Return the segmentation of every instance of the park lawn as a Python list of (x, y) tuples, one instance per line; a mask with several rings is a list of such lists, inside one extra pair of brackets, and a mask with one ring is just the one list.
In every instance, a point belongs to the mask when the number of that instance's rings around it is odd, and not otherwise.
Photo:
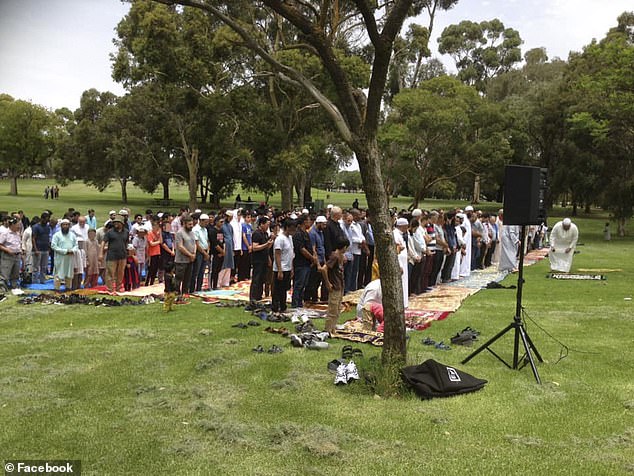
[[(45, 186), (54, 184), (53, 180), (22, 179), (18, 181), (18, 196), (9, 196), (10, 181), (0, 179), (0, 211), (13, 211), (22, 210), (30, 217), (41, 214), (44, 209), (50, 209), (57, 215), (62, 215), (71, 207), (85, 213), (89, 207), (95, 209), (98, 220), (103, 221), (111, 209), (118, 210), (125, 206), (131, 209), (133, 213), (144, 213), (148, 208), (156, 212), (160, 209), (164, 211), (177, 211), (180, 206), (187, 204), (188, 198), (186, 185), (175, 182), (171, 183), (170, 194), (174, 204), (170, 207), (160, 206), (154, 201), (162, 198), (162, 189), (150, 195), (132, 184), (128, 184), (128, 204), (122, 204), (119, 184), (114, 182), (101, 192), (78, 181), (72, 182), (60, 189), (60, 198), (55, 200), (44, 200), (43, 194)], [(324, 205), (333, 204), (346, 208), (351, 207), (354, 200), (358, 199), (361, 207), (368, 206), (363, 192), (355, 193), (333, 192), (312, 188), (313, 200), (322, 200)], [(222, 201), (222, 205), (228, 207), (233, 206), (235, 196), (239, 193), (244, 201), (250, 196), (254, 201), (259, 203), (265, 199), (263, 194), (242, 189), (237, 187), (233, 195)], [(458, 203), (465, 207), (466, 203), (443, 200), (428, 200), (423, 204), (426, 209), (455, 207)], [(390, 206), (406, 210), (411, 203), (411, 197), (400, 196), (391, 199)], [(270, 196), (269, 203), (279, 207), (281, 203), (280, 193)], [(499, 204), (492, 202), (481, 205), (487, 210), (492, 211), (499, 209)], [(209, 212), (209, 204), (201, 204), (200, 208)]]
[[(131, 307), (111, 307), (19, 305), (15, 296), (0, 304), (0, 449), (2, 459), (68, 458), (82, 460), (84, 474), (355, 474), (570, 474), (615, 475), (634, 472), (634, 396), (633, 303), (634, 261), (634, 241), (630, 238), (602, 242), (603, 219), (578, 219), (582, 242), (572, 268), (617, 268), (623, 271), (606, 273), (607, 281), (558, 281), (547, 279), (547, 261), (525, 269), (524, 308), (534, 321), (571, 348), (567, 357), (557, 363), (561, 347), (529, 320), (526, 327), (546, 362), (538, 366), (544, 385), (537, 386), (529, 369), (511, 371), (485, 351), (466, 365), (460, 363), (473, 349), (459, 347), (445, 352), (421, 344), (423, 337), (446, 340), (468, 325), (479, 330), (485, 340), (511, 322), (515, 308), (514, 290), (483, 290), (467, 300), (457, 313), (423, 331), (410, 333), (408, 360), (413, 364), (432, 358), (490, 381), (483, 391), (453, 398), (422, 401), (410, 393), (398, 398), (376, 398), (363, 383), (336, 388), (326, 363), (338, 356), (345, 342), (332, 340), (330, 350), (319, 352), (293, 348), (282, 337), (265, 333), (262, 326), (241, 330), (230, 326), (253, 317), (240, 309), (219, 308), (196, 301), (164, 315), (159, 304)], [(362, 371), (381, 350), (361, 344), (365, 355), (358, 363)], [(283, 354), (254, 354), (252, 347), (283, 345)], [(494, 349), (510, 358), (512, 339), (507, 336)], [(503, 282), (514, 285), (514, 275)]]

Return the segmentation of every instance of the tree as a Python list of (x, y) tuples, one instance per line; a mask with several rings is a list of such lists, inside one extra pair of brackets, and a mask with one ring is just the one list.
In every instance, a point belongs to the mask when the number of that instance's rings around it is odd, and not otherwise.
[(511, 28), (505, 28), (502, 22), (498, 19), (477, 23), (466, 20), (456, 25), (450, 25), (444, 29), (439, 39), (439, 53), (448, 54), (454, 59), (458, 72), (459, 79), (468, 84), (475, 85), (480, 91), (484, 91), (488, 80), (497, 75), (508, 71), (521, 60), (521, 52), (520, 47), (522, 41), (518, 32)]
[(42, 107), (23, 100), (15, 100), (7, 95), (1, 95), (0, 100), (0, 170), (6, 170), (11, 181), (9, 195), (18, 196), (17, 180), (20, 175), (29, 173), (44, 165), (46, 160), (52, 153), (53, 144), (50, 135), (50, 129), (52, 125), (52, 118), (48, 111)]
[(432, 189), (448, 182), (454, 182), (462, 175), (483, 175), (480, 171), (495, 170), (500, 168), (511, 153), (510, 145), (506, 137), (507, 127), (499, 106), (482, 98), (474, 88), (448, 76), (430, 79), (416, 89), (406, 90), (394, 97), (393, 108), (379, 137), (388, 165), (386, 177), (398, 177), (401, 185), (405, 187), (415, 196), (411, 208), (416, 208)]
[[(240, 36), (244, 44), (270, 65), (280, 78), (303, 87), (324, 110), (335, 126), (340, 136), (355, 153), (359, 164), (369, 208), (376, 230), (377, 252), (381, 272), (385, 319), (385, 341), (382, 358), (387, 362), (403, 362), (406, 354), (401, 281), (388, 210), (387, 195), (382, 183), (380, 157), (377, 142), (377, 133), (382, 100), (391, 56), (395, 39), (405, 20), (412, 12), (413, 0), (395, 0), (382, 9), (365, 0), (357, 0), (350, 4), (351, 14), (334, 22), (326, 21), (337, 16), (332, 6), (340, 2), (318, 1), (287, 2), (280, 0), (263, 0), (260, 7), (253, 9), (240, 1), (241, 11), (233, 10), (234, 2), (209, 2), (201, 0), (162, 0), (162, 3), (179, 4), (203, 10), (227, 25)], [(332, 84), (333, 96), (316, 86), (314, 81), (273, 55), (257, 31), (257, 19), (262, 13), (278, 15), (283, 28), (295, 28), (301, 41), (291, 46), (308, 51), (321, 61)], [(375, 52), (367, 98), (359, 89), (354, 87), (350, 77), (343, 66), (343, 58), (335, 53), (339, 42), (344, 42), (355, 26), (368, 37)]]
[(576, 147), (583, 151), (586, 159), (595, 170), (601, 168), (599, 181), (602, 192), (600, 202), (613, 213), (618, 222), (618, 233), (622, 236), (625, 232), (625, 221), (633, 216), (634, 208), (634, 78), (631, 73), (634, 62), (634, 12), (626, 12), (619, 16), (617, 26), (611, 29), (605, 38), (599, 42), (594, 41), (579, 54), (572, 55), (566, 76), (567, 84), (574, 99), (568, 110), (569, 135)]

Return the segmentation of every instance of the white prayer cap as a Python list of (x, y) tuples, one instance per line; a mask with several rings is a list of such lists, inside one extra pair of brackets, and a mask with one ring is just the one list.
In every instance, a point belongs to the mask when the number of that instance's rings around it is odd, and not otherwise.
[(305, 208), (303, 209), (302, 210), (302, 214), (309, 214), (309, 210)]
[(127, 250), (131, 251), (134, 250), (135, 250), (135, 248), (133, 244), (128, 244), (127, 246)]
[(570, 218), (565, 218), (563, 221), (563, 225), (567, 226), (571, 225), (572, 222), (571, 222)]
[(158, 218), (162, 218), (164, 216), (163, 212), (159, 212), (157, 215)]
[(293, 212), (290, 216), (290, 218), (294, 220), (295, 219), (297, 219), (297, 215), (294, 213)]
[(469, 205), (464, 209), (465, 212), (474, 211), (474, 210), (473, 206)]
[(327, 205), (327, 209), (332, 209), (334, 206), (335, 205), (329, 204)]
[(327, 220), (325, 216), (321, 215), (317, 217), (315, 221), (317, 223), (327, 223)]
[(227, 210), (225, 213), (228, 215), (232, 216), (234, 215), (234, 211), (232, 210)]
[(60, 225), (65, 224), (70, 224), (70, 220), (69, 220), (65, 218), (61, 220), (60, 221), (59, 223)]
[(396, 226), (408, 226), (409, 224), (408, 220), (405, 218), (398, 218), (396, 222)]
[(201, 209), (195, 209), (194, 213), (200, 213), (198, 214), (202, 213), (202, 210)]
[(202, 214), (199, 216), (199, 220), (209, 220), (209, 215), (205, 214)]
[(117, 213), (116, 212), (115, 210), (110, 210), (109, 215), (113, 215)]
[(418, 217), (422, 216), (422, 210), (417, 208), (412, 211), (412, 216), (414, 217)]
[(127, 216), (129, 214), (127, 210), (125, 209), (121, 209), (119, 212), (120, 215), (124, 215)]

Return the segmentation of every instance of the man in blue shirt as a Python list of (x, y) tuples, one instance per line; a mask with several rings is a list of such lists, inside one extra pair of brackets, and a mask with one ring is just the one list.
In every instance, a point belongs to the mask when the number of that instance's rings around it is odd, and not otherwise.
[(33, 264), (32, 282), (35, 284), (39, 283), (41, 284), (45, 283), (48, 266), (49, 254), (50, 248), (51, 232), (49, 224), (49, 216), (46, 212), (41, 214), (41, 218), (40, 222), (32, 227)]
[[(305, 294), (305, 300), (311, 302), (318, 302), (321, 294), (321, 301), (326, 301), (328, 296), (326, 287), (322, 286), (322, 275), (318, 268), (323, 266), (326, 262), (324, 240), (324, 231), (328, 222), (325, 216), (318, 216), (315, 221), (309, 232), (310, 241), (319, 265), (311, 268), (311, 272)], [(318, 292), (321, 285), (321, 293)]]

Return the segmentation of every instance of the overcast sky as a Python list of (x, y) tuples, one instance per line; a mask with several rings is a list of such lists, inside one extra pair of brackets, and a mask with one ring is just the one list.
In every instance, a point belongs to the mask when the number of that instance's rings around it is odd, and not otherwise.
[[(53, 109), (65, 106), (73, 110), (78, 107), (81, 93), (90, 88), (122, 94), (124, 89), (112, 81), (109, 55), (114, 49), (112, 42), (115, 26), (127, 11), (128, 5), (116, 0), (0, 0), (0, 93), (7, 93), (16, 98), (29, 100)], [(541, 46), (546, 47), (549, 56), (567, 58), (570, 50), (579, 51), (594, 38), (601, 39), (623, 11), (634, 10), (634, 2), (630, 0), (496, 0), (461, 0), (455, 8), (438, 15), (432, 36), (435, 41), (445, 26), (467, 19), (477, 21), (499, 18), (506, 26), (518, 30), (524, 42), (522, 51)], [(421, 23), (426, 24), (428, 19), (423, 18)]]

